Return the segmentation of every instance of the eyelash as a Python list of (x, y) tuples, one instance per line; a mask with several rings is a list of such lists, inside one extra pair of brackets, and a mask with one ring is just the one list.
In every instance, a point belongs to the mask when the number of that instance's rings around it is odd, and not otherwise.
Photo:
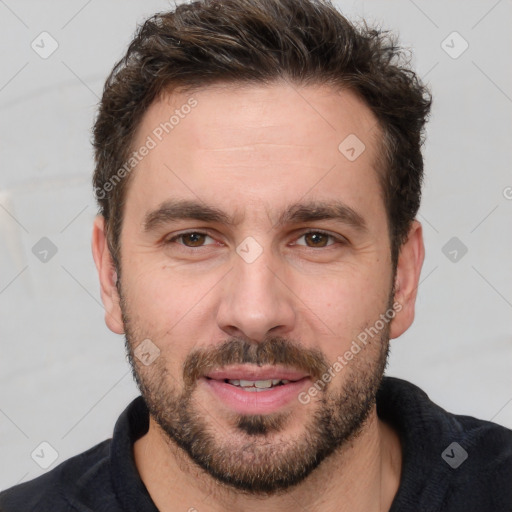
[[(296, 240), (297, 240), (309, 234), (320, 234), (328, 237), (334, 242), (324, 247), (313, 247), (305, 245), (299, 245), (308, 249), (324, 249), (331, 246), (336, 245), (336, 243), (343, 245), (347, 244), (349, 242), (343, 237), (334, 235), (328, 232), (324, 231), (320, 229), (311, 229), (301, 233)], [(214, 238), (212, 235), (205, 231), (192, 230), (177, 234), (169, 239), (165, 240), (165, 245), (168, 245), (172, 243), (176, 243), (177, 240), (187, 235), (191, 234), (204, 235), (209, 237)], [(178, 245), (191, 250), (198, 249), (206, 247), (205, 245), (194, 247), (186, 246), (185, 244), (179, 243)]]

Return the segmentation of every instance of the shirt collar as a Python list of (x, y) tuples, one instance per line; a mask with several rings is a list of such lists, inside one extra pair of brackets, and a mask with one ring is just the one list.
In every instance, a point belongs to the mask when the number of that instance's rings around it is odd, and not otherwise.
[(114, 490), (118, 499), (122, 505), (122, 509), (128, 512), (159, 512), (152, 500), (146, 487), (141, 479), (135, 464), (133, 449), (135, 441), (147, 433), (149, 426), (149, 412), (143, 398), (140, 396), (132, 401), (118, 419), (115, 426), (111, 447), (111, 474)]

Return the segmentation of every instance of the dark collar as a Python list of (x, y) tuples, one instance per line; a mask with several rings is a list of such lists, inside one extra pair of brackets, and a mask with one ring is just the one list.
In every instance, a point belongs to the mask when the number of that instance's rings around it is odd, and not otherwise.
[(111, 447), (111, 473), (114, 490), (125, 512), (158, 512), (158, 511), (138, 473), (135, 463), (133, 448), (135, 441), (147, 433), (149, 426), (149, 412), (143, 398), (140, 396), (132, 401), (120, 416), (115, 425)]

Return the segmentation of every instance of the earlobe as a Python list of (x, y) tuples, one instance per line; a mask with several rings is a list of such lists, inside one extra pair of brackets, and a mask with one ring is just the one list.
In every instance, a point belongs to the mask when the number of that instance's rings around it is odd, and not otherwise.
[(92, 237), (92, 251), (100, 282), (101, 296), (105, 311), (105, 321), (109, 329), (117, 334), (124, 334), (119, 294), (116, 286), (118, 277), (112, 257), (107, 242), (105, 227), (105, 220), (100, 214), (94, 221)]
[(397, 313), (391, 325), (390, 338), (397, 338), (409, 328), (414, 319), (415, 309), (415, 305), (420, 276), (425, 254), (422, 231), (422, 226), (418, 221), (414, 220), (411, 226), (407, 240), (402, 246), (400, 250), (395, 280), (395, 289), (394, 302), (398, 304)]

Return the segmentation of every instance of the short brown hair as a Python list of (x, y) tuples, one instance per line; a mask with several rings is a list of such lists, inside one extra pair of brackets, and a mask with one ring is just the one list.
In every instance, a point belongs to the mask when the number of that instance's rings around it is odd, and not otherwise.
[(174, 11), (153, 15), (139, 28), (124, 57), (117, 63), (106, 81), (94, 129), (95, 168), (94, 185), (101, 213), (106, 220), (108, 244), (115, 263), (119, 267), (119, 242), (128, 175), (114, 184), (112, 180), (130, 157), (136, 131), (146, 110), (159, 95), (174, 90), (194, 90), (216, 83), (268, 84), (284, 79), (296, 85), (323, 84), (352, 90), (362, 98), (378, 119), (382, 134), (382, 169), (379, 174), (389, 225), (393, 265), (397, 261), (399, 250), (419, 209), (423, 176), (423, 160), (421, 152), (424, 125), (430, 110), (431, 96), (408, 65), (405, 53), (389, 33), (363, 26), (357, 27), (344, 18), (328, 0), (200, 0), (177, 6)]

